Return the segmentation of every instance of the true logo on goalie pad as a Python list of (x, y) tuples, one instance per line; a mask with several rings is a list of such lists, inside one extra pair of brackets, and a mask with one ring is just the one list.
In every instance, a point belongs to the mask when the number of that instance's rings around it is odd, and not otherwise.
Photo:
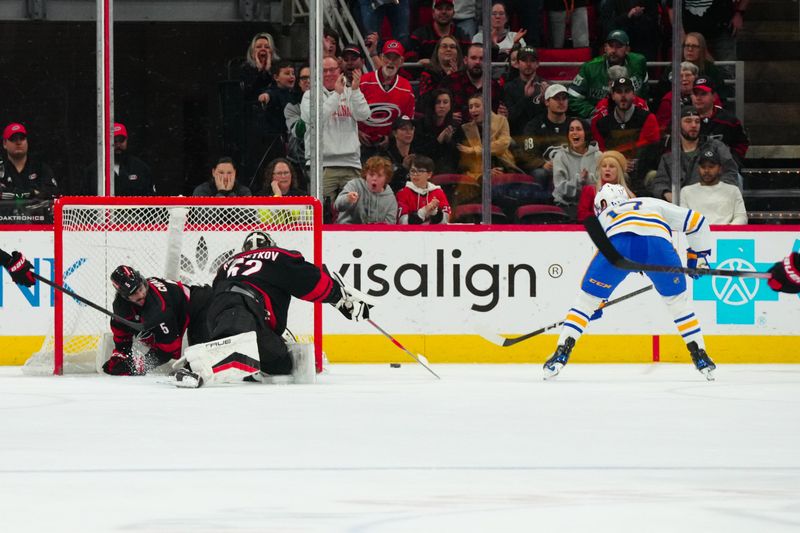
[(242, 382), (243, 378), (260, 371), (260, 363), (256, 335), (253, 331), (188, 347), (185, 351), (186, 359), (190, 365), (193, 372), (197, 373), (207, 384), (214, 383)]

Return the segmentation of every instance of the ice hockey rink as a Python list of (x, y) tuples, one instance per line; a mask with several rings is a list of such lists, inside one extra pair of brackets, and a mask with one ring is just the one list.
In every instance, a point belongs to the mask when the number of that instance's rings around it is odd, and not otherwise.
[(650, 532), (797, 532), (800, 525), (800, 366), (787, 365), (719, 365), (716, 382), (708, 382), (688, 364), (569, 365), (555, 381), (543, 382), (539, 365), (433, 365), (443, 379), (438, 381), (417, 364), (403, 362), (401, 369), (382, 365), (335, 365), (313, 385), (242, 384), (190, 390), (172, 388), (163, 376), (116, 378), (97, 376), (27, 377), (16, 367), (0, 367), (0, 531), (307, 532), (507, 532), (511, 531)]

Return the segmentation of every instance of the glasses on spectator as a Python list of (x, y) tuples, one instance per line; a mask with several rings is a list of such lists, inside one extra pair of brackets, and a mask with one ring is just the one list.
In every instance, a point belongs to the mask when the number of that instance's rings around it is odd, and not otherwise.
[[(323, 68), (323, 73), (330, 73), (337, 72), (339, 69), (339, 67), (333, 67), (331, 68)], [(301, 78), (302, 80), (302, 77)]]
[(310, 76), (300, 76), (299, 79), (301, 81), (306, 81), (310, 80)]
[(285, 170), (287, 171), (273, 171), (273, 176), (286, 176), (291, 175), (291, 171)]
[(440, 43), (440, 48), (452, 49), (456, 49), (457, 47), (457, 45), (456, 44), (448, 43), (442, 43), (441, 45)]
[(699, 49), (700, 47), (700, 45), (696, 44), (684, 44), (683, 47), (687, 49)]
[(427, 169), (423, 169), (414, 167), (411, 167), (409, 171), (410, 174), (419, 174), (430, 173), (433, 172)]

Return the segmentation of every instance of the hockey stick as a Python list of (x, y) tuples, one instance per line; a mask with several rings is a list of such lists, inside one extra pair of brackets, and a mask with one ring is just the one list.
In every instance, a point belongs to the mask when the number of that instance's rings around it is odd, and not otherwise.
[(590, 237), (601, 253), (612, 265), (623, 270), (675, 273), (681, 273), (691, 275), (703, 275), (735, 277), (769, 279), (772, 275), (767, 272), (761, 272), (703, 268), (694, 268), (679, 266), (657, 265), (645, 264), (633, 261), (623, 257), (610, 241), (598, 219), (591, 215), (583, 222)]
[(385, 336), (396, 346), (402, 350), (414, 359), (421, 365), (438, 379), (442, 378), (428, 366), (428, 362), (426, 358), (420, 354), (415, 355), (401, 344), (390, 334), (378, 325), (372, 319), (367, 318), (366, 321)]
[[(526, 334), (516, 337), (511, 337), (507, 338), (493, 333), (483, 332), (479, 334), (486, 340), (502, 347), (509, 347), (538, 335), (557, 328), (564, 324), (564, 319)], [(599, 308), (604, 309), (610, 306), (616, 304), (653, 289), (653, 285), (648, 285), (637, 290), (607, 302)]]
[(84, 298), (68, 289), (53, 282), (31, 271), (32, 276), (36, 279), (48, 285), (102, 313), (120, 322), (130, 328), (138, 332), (142, 331), (145, 329), (143, 324), (131, 321), (120, 316)]

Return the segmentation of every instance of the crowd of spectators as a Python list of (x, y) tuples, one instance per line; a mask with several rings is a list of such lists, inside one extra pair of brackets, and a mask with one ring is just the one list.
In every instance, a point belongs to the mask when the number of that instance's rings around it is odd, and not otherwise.
[[(628, 187), (633, 194), (672, 200), (669, 132), (672, 113), (671, 72), (648, 70), (648, 61), (668, 59), (671, 2), (653, 0), (493, 1), (491, 15), (492, 62), (504, 64), (485, 74), (478, 2), (471, 0), (357, 0), (353, 9), (367, 47), (343, 42), (335, 30), (326, 27), (321, 64), (322, 188), (327, 221), (343, 223), (445, 223), (454, 221), (459, 205), (481, 202), (479, 196), (436, 185), (438, 176), (459, 174), (470, 191), (479, 191), (484, 179), (482, 133), (489, 128), (492, 178), (510, 174), (529, 186), (517, 194), (517, 203), (555, 204), (574, 220), (582, 220), (598, 186), (611, 179)], [(212, 166), (209, 179), (193, 189), (196, 196), (301, 195), (309, 191), (310, 67), (280, 58), (272, 35), (260, 32), (251, 38), (238, 74), (245, 111), (245, 146), (237, 159), (223, 155)], [(723, 71), (712, 59), (732, 59), (731, 46), (749, 0), (684, 1), (683, 61), (680, 66), (682, 183), (693, 206), (704, 205), (702, 196), (733, 198), (730, 223), (742, 223), (739, 167), (743, 166), (750, 141), (728, 103)], [(11, 123), (3, 131), (4, 156), (0, 168), (0, 190), (3, 200), (25, 198), (49, 199), (58, 193), (58, 183), (45, 163), (27, 159), (27, 130), (23, 124)], [(145, 162), (128, 152), (127, 126), (115, 124), (115, 191), (116, 195), (155, 195), (157, 177)], [(541, 47), (588, 47), (596, 44), (599, 54), (582, 64), (572, 80), (547, 80), (538, 73)], [(484, 109), (482, 93), (484, 75), (490, 76), (490, 109)], [(97, 168), (89, 165), (85, 183), (96, 183)]]

